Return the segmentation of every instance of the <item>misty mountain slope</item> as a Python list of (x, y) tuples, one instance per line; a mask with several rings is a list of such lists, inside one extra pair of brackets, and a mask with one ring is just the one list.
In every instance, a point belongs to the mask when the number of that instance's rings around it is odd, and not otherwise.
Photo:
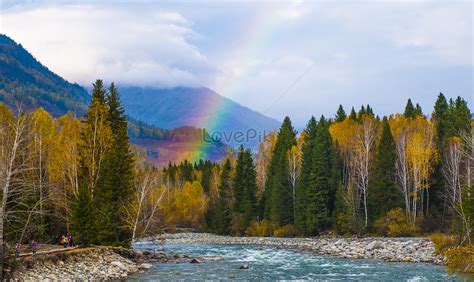
[[(254, 129), (259, 132), (263, 133), (278, 128), (280, 123), (275, 120), (232, 101), (207, 88), (192, 88), (180, 87), (169, 89), (130, 87), (122, 87), (120, 89), (122, 100), (128, 114), (134, 118), (160, 128), (169, 129), (185, 126), (192, 126), (200, 128), (206, 128), (211, 134), (216, 131), (229, 134), (238, 131), (245, 131), (249, 129)], [(231, 137), (231, 140), (222, 140), (223, 142), (235, 145), (241, 142), (236, 142)], [(254, 140), (250, 140), (250, 145), (254, 145), (259, 141), (255, 138)]]
[(75, 112), (79, 115), (85, 113), (86, 105), (89, 101), (89, 96), (86, 90), (77, 84), (70, 83), (51, 71), (39, 62), (26, 50), (20, 45), (7, 36), (0, 34), (0, 101), (15, 109), (17, 103), (21, 103), (25, 109), (34, 109), (40, 106), (55, 116), (60, 116), (70, 111)]

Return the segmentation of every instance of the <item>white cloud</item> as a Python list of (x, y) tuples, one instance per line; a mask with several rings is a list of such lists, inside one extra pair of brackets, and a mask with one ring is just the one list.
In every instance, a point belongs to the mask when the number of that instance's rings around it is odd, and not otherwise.
[(200, 36), (192, 28), (192, 24), (180, 14), (175, 12), (157, 10), (113, 8), (109, 6), (77, 5), (66, 5), (64, 6), (48, 6), (18, 11), (12, 10), (2, 13), (2, 31), (24, 46), (43, 63), (54, 71), (71, 80), (88, 85), (98, 77), (123, 83), (162, 86), (191, 85), (199, 85), (199, 79), (195, 74), (210, 69), (209, 63), (204, 55), (189, 41)]
[(332, 115), (340, 103), (348, 109), (369, 103), (381, 114), (402, 110), (408, 96), (420, 103), (429, 113), (438, 92), (442, 91), (449, 96), (461, 95), (465, 97), (472, 93), (473, 60), (472, 55), (472, 2), (387, 1), (360, 1), (338, 2), (329, 1), (235, 2), (186, 2), (124, 1), (85, 1), (65, 1), (74, 3), (65, 4), (58, 0), (53, 4), (27, 4), (26, 8), (10, 4), (13, 8), (1, 12), (1, 31), (21, 43), (43, 63), (67, 79), (88, 85), (98, 77), (123, 83), (162, 86), (207, 86), (240, 103), (280, 119), (286, 115), (294, 117), (297, 124), (304, 125), (311, 115)]

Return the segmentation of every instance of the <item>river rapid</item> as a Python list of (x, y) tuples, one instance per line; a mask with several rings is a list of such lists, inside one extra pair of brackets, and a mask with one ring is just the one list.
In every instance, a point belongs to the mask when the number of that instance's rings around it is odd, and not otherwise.
[[(164, 246), (166, 252), (171, 252), (188, 255), (199, 258), (200, 263), (192, 263), (170, 264), (157, 263), (150, 269), (143, 273), (137, 273), (126, 278), (132, 280), (188, 280), (192, 279), (205, 280), (333, 280), (356, 281), (462, 281), (457, 278), (446, 273), (444, 267), (426, 263), (386, 262), (381, 260), (369, 259), (351, 259), (317, 255), (313, 253), (297, 250), (261, 245), (222, 245), (206, 244), (180, 245), (174, 244)], [(137, 250), (162, 250), (161, 245), (148, 242), (144, 242), (134, 245)], [(245, 266), (249, 269), (239, 269)]]

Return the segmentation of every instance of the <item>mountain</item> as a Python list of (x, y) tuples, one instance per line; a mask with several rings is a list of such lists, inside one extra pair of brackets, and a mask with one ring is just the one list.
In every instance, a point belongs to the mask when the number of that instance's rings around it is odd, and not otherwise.
[[(0, 34), (0, 101), (14, 110), (20, 101), (24, 110), (33, 110), (42, 107), (56, 117), (63, 115), (70, 111), (79, 116), (84, 115), (91, 97), (84, 88), (76, 84), (71, 84), (45, 67), (39, 62), (26, 50), (7, 36)], [(188, 127), (182, 127), (174, 129), (160, 129), (135, 120), (130, 116), (129, 121), (129, 134), (132, 142), (146, 149), (148, 160), (158, 166), (165, 165), (169, 162), (179, 162), (185, 159), (194, 160), (201, 158), (216, 161), (223, 157), (228, 147), (221, 142), (208, 142), (210, 138), (203, 129)]]
[[(128, 114), (136, 119), (159, 128), (170, 129), (185, 126), (191, 126), (199, 128), (206, 128), (214, 139), (234, 146), (242, 144), (247, 147), (256, 146), (266, 133), (280, 126), (280, 122), (275, 120), (232, 101), (207, 88), (194, 88), (180, 87), (167, 89), (144, 87), (129, 87), (121, 86), (120, 90), (123, 103)], [(242, 131), (242, 137), (235, 134)]]
[(40, 106), (55, 116), (59, 116), (71, 111), (79, 115), (85, 113), (86, 105), (89, 101), (89, 95), (86, 90), (77, 84), (70, 83), (48, 69), (39, 62), (27, 51), (21, 46), (5, 35), (0, 34), (0, 101), (15, 109), (19, 101), (25, 109), (33, 109)]

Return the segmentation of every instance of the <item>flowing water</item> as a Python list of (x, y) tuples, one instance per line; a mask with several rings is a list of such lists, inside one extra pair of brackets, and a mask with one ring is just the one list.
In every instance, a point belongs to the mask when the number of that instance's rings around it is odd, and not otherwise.
[[(210, 256), (215, 257), (223, 257), (222, 261), (203, 262), (198, 264), (185, 263), (179, 264), (154, 264), (153, 268), (143, 273), (132, 275), (128, 279), (146, 280), (188, 280), (192, 279), (207, 280), (307, 280), (380, 281), (460, 281), (456, 277), (448, 275), (441, 266), (418, 263), (401, 263), (385, 262), (377, 260), (345, 259), (326, 256), (319, 256), (295, 250), (283, 249), (277, 249), (273, 247), (244, 245), (169, 245), (164, 249), (168, 252), (180, 253), (198, 257)], [(136, 246), (137, 249), (161, 248), (162, 247), (148, 244), (141, 244)], [(249, 270), (243, 270), (238, 268), (245, 264), (249, 266)]]

